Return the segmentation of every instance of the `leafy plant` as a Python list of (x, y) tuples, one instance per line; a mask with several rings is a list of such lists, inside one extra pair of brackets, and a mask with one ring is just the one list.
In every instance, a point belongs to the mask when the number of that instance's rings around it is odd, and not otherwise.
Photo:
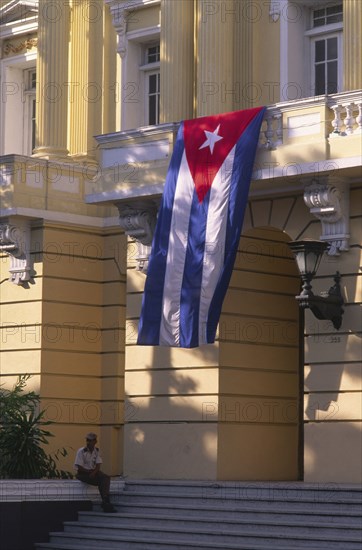
[(40, 396), (33, 391), (29, 392), (24, 391), (29, 375), (21, 375), (11, 390), (0, 388), (0, 478), (37, 479), (45, 477), (50, 478), (69, 478), (73, 477), (71, 473), (58, 469), (57, 464), (60, 456), (67, 456), (67, 451), (64, 447), (53, 454), (47, 454), (43, 447), (49, 443), (48, 438), (53, 437), (53, 433), (44, 428), (53, 422), (44, 420), (44, 411), (40, 411)]

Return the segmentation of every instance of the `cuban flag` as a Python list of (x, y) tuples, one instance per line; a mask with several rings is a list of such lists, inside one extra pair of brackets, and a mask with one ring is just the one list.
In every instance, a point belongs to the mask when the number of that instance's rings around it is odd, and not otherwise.
[(188, 120), (181, 123), (169, 167), (151, 251), (139, 325), (138, 344), (191, 348), (214, 342), (222, 305), (231, 276), (239, 241), (260, 130), (265, 108), (257, 108)]

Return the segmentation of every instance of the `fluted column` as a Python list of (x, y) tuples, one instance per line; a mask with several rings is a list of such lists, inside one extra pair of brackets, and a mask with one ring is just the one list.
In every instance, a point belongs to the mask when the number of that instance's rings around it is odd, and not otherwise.
[(233, 105), (238, 92), (234, 77), (233, 67), (234, 26), (238, 8), (238, 4), (234, 2), (211, 2), (207, 0), (197, 0), (197, 116), (216, 114), (233, 110)]
[(239, 10), (234, 20), (234, 53), (235, 51), (233, 69), (234, 81), (233, 109), (237, 110), (252, 107), (251, 90), (250, 92), (249, 87), (253, 81), (252, 72), (252, 29), (253, 25), (249, 18), (243, 14), (241, 7), (246, 8), (246, 0), (243, 0), (243, 4), (238, 4)]
[(36, 142), (35, 155), (47, 158), (60, 158), (68, 156), (67, 143), (67, 117), (68, 95), (68, 59), (70, 14), (69, 9), (69, 2), (64, 0), (53, 0), (49, 2), (45, 0), (39, 0), (38, 29), (37, 85)]
[(194, 0), (184, 0), (180, 1), (170, 0), (162, 0), (161, 7), (161, 85), (160, 123), (172, 122), (192, 118), (193, 114), (194, 53)]
[[(72, 37), (70, 56), (70, 68), (69, 102), (70, 114), (69, 143), (70, 153), (84, 159), (94, 157), (95, 145), (94, 136), (114, 129), (109, 123), (108, 111), (111, 103), (108, 95), (112, 87), (111, 83), (115, 81), (115, 77), (110, 75), (109, 70), (115, 71), (116, 45), (116, 34), (109, 20), (110, 16), (106, 7), (102, 2), (74, 2), (72, 9), (72, 18), (71, 29)], [(104, 74), (110, 78), (109, 82), (104, 82)]]
[(344, 27), (343, 32), (344, 70), (344, 90), (348, 91), (362, 88), (362, 53), (361, 49), (362, 31), (361, 27), (362, 15), (362, 4), (361, 0), (344, 0), (343, 5), (343, 13)]

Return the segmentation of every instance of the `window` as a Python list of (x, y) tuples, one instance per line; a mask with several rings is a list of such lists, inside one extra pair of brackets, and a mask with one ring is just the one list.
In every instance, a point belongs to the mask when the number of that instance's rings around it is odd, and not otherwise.
[(148, 93), (148, 125), (154, 125), (159, 123), (160, 97), (160, 73), (159, 72), (155, 73), (150, 73), (147, 75)]
[(144, 59), (145, 63), (139, 68), (144, 71), (145, 85), (145, 120), (147, 125), (155, 125), (159, 123), (160, 101), (160, 43), (155, 44), (150, 44), (145, 46), (144, 51)]
[(147, 47), (146, 54), (146, 62), (147, 64), (154, 63), (159, 63), (160, 61), (160, 45), (158, 44), (156, 45)]
[(328, 6), (321, 9), (317, 9), (313, 10), (313, 28), (341, 22), (343, 21), (343, 8), (342, 3), (334, 6)]
[(36, 125), (36, 69), (29, 69), (24, 71), (24, 153), (30, 155), (31, 155), (35, 147)]
[(339, 38), (336, 34), (335, 36), (328, 36), (324, 38), (314, 40), (313, 46), (314, 66), (314, 91), (315, 95), (332, 94), (338, 92), (338, 67), (339, 57), (338, 52), (339, 48), (338, 46)]
[(311, 47), (311, 90), (313, 95), (320, 95), (338, 93), (342, 88), (342, 41), (343, 19), (343, 7), (341, 2), (337, 4), (321, 6), (311, 11), (310, 31), (305, 32), (310, 41)]

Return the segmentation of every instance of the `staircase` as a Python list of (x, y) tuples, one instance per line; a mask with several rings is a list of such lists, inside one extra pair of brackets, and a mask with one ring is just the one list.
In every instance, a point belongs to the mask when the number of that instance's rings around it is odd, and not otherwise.
[(128, 481), (123, 492), (113, 495), (112, 500), (118, 510), (118, 514), (104, 514), (97, 504), (92, 512), (80, 512), (78, 522), (64, 522), (64, 532), (50, 534), (50, 542), (35, 544), (36, 549), (61, 550), (124, 550), (184, 550), (188, 549), (279, 550), (335, 550), (362, 550), (362, 487), (333, 484), (220, 482)]

